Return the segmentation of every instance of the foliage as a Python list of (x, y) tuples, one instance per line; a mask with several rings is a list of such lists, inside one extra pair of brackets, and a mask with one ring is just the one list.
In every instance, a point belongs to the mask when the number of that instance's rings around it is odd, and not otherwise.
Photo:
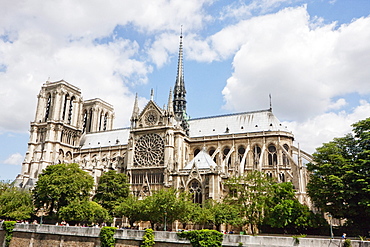
[(144, 247), (150, 247), (154, 246), (155, 243), (154, 238), (154, 233), (153, 229), (148, 228), (146, 229), (145, 230), (145, 234), (143, 236), (143, 240), (141, 245), (139, 246)]
[(351, 247), (352, 246), (351, 243), (350, 239), (345, 239), (343, 245), (343, 247)]
[(293, 235), (292, 238), (294, 239), (294, 243), (298, 245), (300, 242), (300, 238), (303, 238), (307, 236), (308, 235), (304, 235), (303, 234), (299, 235)]
[(204, 229), (204, 230), (185, 231), (183, 232), (177, 233), (180, 238), (185, 238), (189, 240), (193, 247), (215, 247), (219, 246), (220, 247), (222, 246), (223, 234), (217, 231)]
[(6, 247), (10, 246), (10, 244), (13, 234), (13, 230), (15, 226), (16, 221), (4, 221), (2, 227), (3, 225), (3, 228), (5, 232), (5, 245)]
[(110, 170), (102, 175), (99, 180), (98, 186), (95, 195), (93, 199), (95, 201), (101, 205), (106, 209), (107, 209), (110, 214), (113, 215), (114, 209), (122, 200), (128, 196), (129, 192), (129, 186), (126, 175), (122, 173), (117, 173), (116, 171)]
[(73, 163), (71, 164), (60, 164), (48, 166), (39, 177), (33, 192), (34, 203), (37, 210), (38, 209), (45, 207), (45, 212), (51, 215), (55, 213), (58, 215), (60, 209), (75, 201), (87, 201), (94, 184), (93, 178), (86, 172), (79, 168), (78, 164)]
[(273, 193), (269, 199), (269, 209), (266, 218), (264, 219), (264, 223), (274, 228), (283, 228), (285, 232), (295, 232), (297, 233), (306, 231), (309, 228), (318, 228), (327, 224), (325, 220), (322, 216), (314, 214), (306, 205), (302, 205), (295, 197), (295, 195), (292, 183), (285, 182), (287, 183), (276, 183), (272, 185), (272, 189)]
[(140, 200), (136, 197), (132, 195), (127, 196), (129, 197), (124, 198), (118, 206), (116, 206), (114, 211), (116, 216), (123, 216), (127, 217), (131, 226), (133, 225), (135, 221), (139, 221), (145, 218), (143, 214), (144, 212), (144, 201)]
[(114, 227), (110, 227), (104, 226), (106, 227), (102, 227), (100, 233), (100, 237), (101, 247), (114, 247), (116, 242), (116, 240), (114, 237), (115, 232), (116, 228)]
[(370, 225), (366, 222), (370, 222), (370, 197), (368, 196), (370, 191), (370, 117), (352, 125), (354, 135), (350, 134), (340, 138), (336, 138), (332, 141), (328, 143), (324, 143), (322, 147), (317, 148), (314, 154), (314, 163), (308, 164), (308, 168), (311, 172), (310, 181), (308, 185), (308, 193), (315, 205), (325, 212), (328, 212), (336, 218), (346, 218), (348, 224), (357, 229), (362, 234), (366, 234), (370, 229)]
[(68, 221), (89, 222), (87, 223), (96, 222), (108, 222), (112, 220), (107, 210), (95, 202), (89, 201), (75, 201), (70, 203), (70, 204), (66, 206), (61, 208), (59, 212), (59, 217), (64, 220)]
[(189, 197), (180, 192), (178, 196), (178, 192), (174, 189), (164, 189), (154, 192), (153, 196), (146, 197), (144, 200), (144, 205), (143, 220), (148, 220), (154, 225), (155, 223), (164, 224), (170, 225), (182, 215), (185, 208), (184, 204)]
[(27, 190), (22, 189), (15, 187), (9, 183), (4, 183), (0, 182), (0, 218), (8, 218), (18, 220), (22, 220), (29, 219), (33, 213), (32, 194)]
[(210, 214), (211, 218), (208, 222), (215, 225), (217, 229), (220, 229), (222, 223), (223, 224), (238, 225), (240, 220), (240, 217), (238, 209), (235, 205), (228, 204), (223, 202), (217, 202), (213, 200), (208, 200), (203, 206), (204, 209), (208, 209)]
[(225, 201), (229, 203), (238, 207), (241, 214), (240, 220), (242, 219), (239, 224), (242, 225), (246, 224), (250, 224), (253, 235), (255, 232), (254, 228), (262, 223), (268, 208), (268, 198), (271, 193), (272, 185), (272, 181), (268, 178), (262, 173), (258, 171), (254, 171), (244, 176), (231, 178), (226, 183), (229, 190), (229, 194)]

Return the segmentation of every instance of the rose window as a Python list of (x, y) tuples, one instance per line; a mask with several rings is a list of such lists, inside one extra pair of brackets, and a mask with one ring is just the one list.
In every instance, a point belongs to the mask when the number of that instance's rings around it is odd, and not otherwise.
[(155, 166), (163, 162), (164, 156), (164, 142), (162, 138), (157, 134), (147, 134), (140, 137), (135, 146), (135, 165), (144, 166)]

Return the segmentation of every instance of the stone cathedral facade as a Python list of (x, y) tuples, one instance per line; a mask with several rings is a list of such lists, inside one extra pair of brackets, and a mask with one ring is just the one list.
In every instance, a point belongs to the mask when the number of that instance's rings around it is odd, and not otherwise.
[(293, 145), (294, 136), (274, 115), (271, 109), (192, 119), (188, 119), (186, 112), (186, 91), (184, 82), (182, 36), (180, 38), (177, 77), (173, 93), (170, 89), (167, 106), (161, 107), (153, 100), (153, 91), (151, 98), (143, 109), (139, 109), (136, 97), (131, 117), (127, 116), (132, 121), (128, 128), (113, 129), (114, 111), (112, 105), (100, 99), (83, 100), (81, 90), (65, 81), (47, 82), (43, 85), (39, 93), (35, 119), (31, 122), (28, 149), (22, 166), (22, 170), (16, 181), (21, 187), (32, 187), (44, 168), (50, 165), (61, 163), (78, 163), (82, 169), (90, 173), (96, 182), (105, 171), (114, 170), (128, 175), (132, 193), (139, 197), (144, 197), (159, 189), (171, 187), (193, 193), (194, 202), (200, 203), (209, 198), (221, 201), (227, 192), (223, 182), (232, 176), (239, 176), (255, 170), (259, 170), (281, 182), (290, 181), (294, 184), (299, 200), (303, 203), (307, 203), (306, 190), (307, 176), (303, 160), (311, 160), (311, 156)]

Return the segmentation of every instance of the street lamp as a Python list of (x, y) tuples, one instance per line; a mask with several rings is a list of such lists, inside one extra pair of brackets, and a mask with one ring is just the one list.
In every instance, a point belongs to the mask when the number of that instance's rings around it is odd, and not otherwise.
[(334, 237), (333, 235), (332, 224), (332, 215), (330, 214), (329, 213), (328, 218), (329, 218), (330, 230), (331, 239), (335, 238)]
[(42, 225), (43, 221), (44, 208), (41, 208), (41, 214), (40, 221), (40, 225)]

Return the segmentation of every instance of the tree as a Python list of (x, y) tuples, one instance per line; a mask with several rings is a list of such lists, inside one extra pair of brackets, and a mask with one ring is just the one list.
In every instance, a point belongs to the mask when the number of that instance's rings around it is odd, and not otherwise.
[(145, 210), (145, 205), (143, 200), (139, 200), (136, 196), (130, 195), (129, 196), (123, 199), (119, 205), (115, 207), (114, 211), (116, 216), (117, 215), (122, 217), (124, 216), (128, 218), (130, 226), (133, 226), (134, 222), (138, 221), (143, 220), (148, 217), (144, 216)]
[(258, 171), (253, 171), (244, 176), (230, 178), (226, 183), (229, 190), (229, 194), (226, 198), (226, 202), (239, 208), (241, 214), (241, 218), (240, 225), (249, 224), (254, 235), (255, 231), (255, 228), (262, 223), (266, 213), (267, 209), (268, 198), (271, 193), (271, 187), (272, 181), (268, 178), (262, 173)]
[(310, 180), (308, 186), (308, 193), (315, 205), (324, 212), (329, 212), (334, 218), (347, 218), (347, 223), (358, 229), (361, 233), (366, 235), (370, 228), (368, 223), (370, 220), (370, 125), (370, 117), (352, 125), (354, 135), (350, 134), (340, 138), (336, 138), (332, 141), (328, 143), (324, 143), (322, 147), (317, 148), (314, 154), (314, 162), (307, 165), (309, 171), (311, 171)]
[(32, 194), (27, 190), (22, 189), (15, 187), (10, 183), (0, 182), (0, 218), (5, 218), (17, 220), (23, 220), (31, 218), (33, 213)]
[(88, 223), (97, 222), (101, 223), (102, 222), (108, 222), (112, 220), (107, 210), (97, 203), (92, 201), (75, 201), (61, 208), (59, 212), (59, 216), (62, 220), (71, 221), (84, 222)]
[(73, 163), (69, 164), (60, 164), (48, 166), (39, 177), (39, 178), (33, 191), (33, 197), (35, 206), (37, 210), (44, 208), (44, 212), (49, 213), (49, 215), (55, 215), (58, 217), (59, 210), (63, 207), (67, 206), (71, 203), (77, 201), (88, 201), (94, 182), (93, 178), (86, 172), (79, 168), (78, 164)]
[(93, 199), (95, 201), (101, 205), (106, 209), (107, 209), (110, 214), (113, 215), (114, 209), (122, 200), (128, 196), (129, 192), (129, 186), (126, 175), (122, 173), (117, 173), (116, 171), (110, 170), (102, 175), (99, 180), (98, 186), (95, 195)]
[(210, 223), (214, 224), (216, 227), (216, 229), (220, 230), (222, 224), (239, 225), (240, 225), (240, 219), (241, 219), (238, 208), (234, 205), (223, 202), (219, 202), (212, 200), (208, 200), (203, 207), (209, 209), (212, 217), (210, 221)]

